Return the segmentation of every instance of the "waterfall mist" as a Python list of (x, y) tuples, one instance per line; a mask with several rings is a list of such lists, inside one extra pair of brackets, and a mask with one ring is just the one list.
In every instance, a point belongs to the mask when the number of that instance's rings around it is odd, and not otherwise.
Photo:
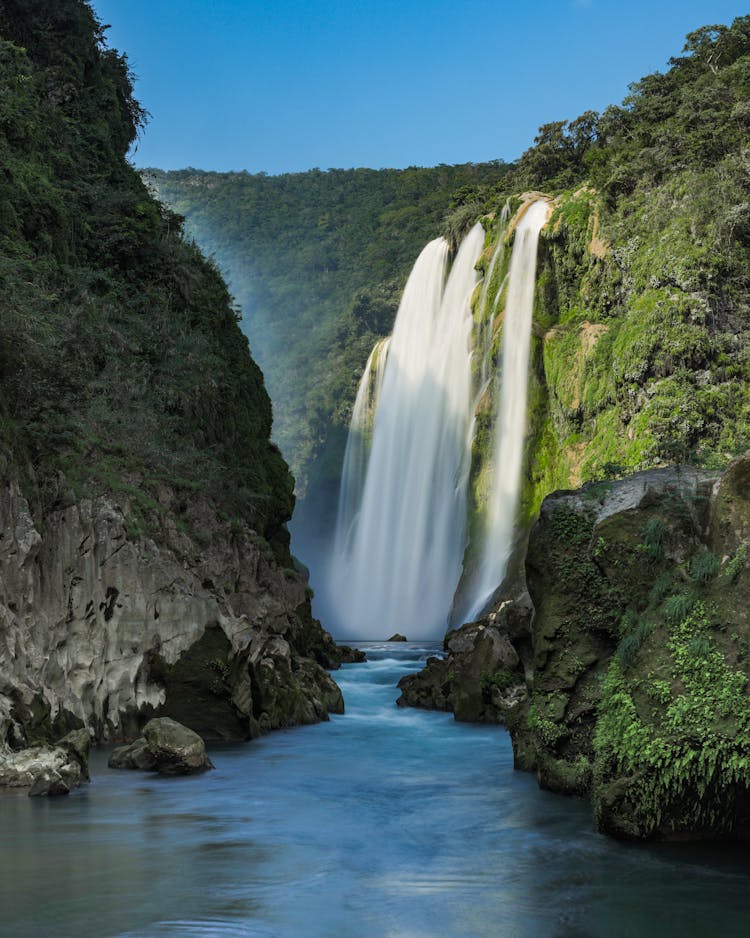
[(471, 340), (472, 326), (471, 297), (480, 277), (475, 267), (484, 244), (484, 229), (477, 223), (463, 241), (446, 280), (449, 249), (443, 238), (430, 242), (421, 253), (408, 280), (394, 326), (377, 403), (371, 445), (354, 458), (360, 444), (354, 442), (343, 472), (339, 515), (328, 583), (340, 634), (356, 638), (379, 638), (398, 630), (416, 639), (441, 637), (461, 573), (466, 527), (466, 505), (472, 416)]

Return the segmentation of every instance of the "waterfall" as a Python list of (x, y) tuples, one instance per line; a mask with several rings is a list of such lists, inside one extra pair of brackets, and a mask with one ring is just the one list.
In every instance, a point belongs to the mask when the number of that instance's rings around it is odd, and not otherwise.
[(342, 479), (339, 497), (336, 530), (336, 552), (345, 552), (353, 530), (361, 500), (364, 484), (375, 415), (383, 380), (391, 337), (386, 337), (375, 344), (369, 356), (359, 384), (349, 427), (342, 471)]
[(442, 238), (431, 242), (421, 253), (408, 280), (396, 319), (382, 379), (368, 457), (351, 455), (342, 480), (342, 501), (329, 577), (331, 599), (336, 608), (340, 634), (356, 638), (379, 638), (399, 630), (416, 639), (439, 637), (444, 630), (461, 569), (466, 533), (466, 507), (472, 416), (471, 346), (472, 325), (471, 298), (479, 279), (475, 267), (484, 244), (484, 231), (478, 223), (463, 240), (446, 281), (449, 248)]
[(500, 388), (495, 423), (493, 463), (493, 476), (485, 537), (467, 619), (471, 620), (481, 613), (502, 581), (510, 554), (519, 499), (526, 426), (527, 387), (538, 239), (549, 215), (550, 207), (546, 201), (540, 200), (531, 204), (518, 222), (511, 258), (503, 330), (503, 344)]
[(490, 262), (488, 270), (483, 282), (478, 306), (481, 317), (477, 344), (481, 357), (479, 380), (480, 384), (478, 398), (482, 396), (489, 382), (490, 376), (491, 352), (494, 319), (499, 299), (502, 293), (503, 283), (498, 284), (493, 305), (491, 310), (487, 310), (487, 298), (492, 282), (494, 273), (505, 257), (505, 235), (510, 213), (510, 203), (508, 199), (501, 212), (498, 229), (497, 243)]

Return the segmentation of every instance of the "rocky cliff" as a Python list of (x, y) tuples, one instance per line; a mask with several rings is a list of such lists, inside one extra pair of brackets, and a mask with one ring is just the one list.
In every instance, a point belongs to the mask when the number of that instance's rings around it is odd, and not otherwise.
[(750, 627), (747, 616), (750, 587), (750, 453), (732, 463), (724, 473), (681, 467), (643, 472), (619, 481), (590, 483), (577, 490), (548, 495), (530, 535), (525, 564), (528, 593), (516, 582), (516, 597), (508, 597), (489, 618), (448, 635), (445, 660), (402, 682), (403, 703), (453, 709), (457, 718), (498, 720), (510, 729), (517, 768), (536, 772), (540, 785), (554, 791), (591, 797), (599, 829), (625, 838), (747, 837), (750, 832)]
[(204, 506), (205, 546), (200, 547), (170, 524), (161, 538), (128, 538), (124, 509), (110, 496), (82, 500), (50, 514), (37, 526), (16, 482), (0, 490), (0, 738), (18, 745), (54, 738), (85, 724), (99, 741), (133, 737), (151, 715), (170, 715), (211, 739), (243, 739), (283, 726), (317, 721), (344, 709), (340, 692), (322, 666), (338, 666), (337, 647), (311, 618), (305, 584), (300, 575), (282, 570), (249, 527), (216, 522), (208, 505)]
[(309, 591), (290, 554), (286, 526), (293, 509), (293, 477), (270, 438), (271, 408), (261, 375), (238, 325), (238, 314), (216, 269), (182, 236), (180, 220), (154, 202), (126, 156), (146, 116), (133, 97), (128, 60), (107, 46), (104, 30), (85, 0), (1, 0), (0, 5), (0, 388), (0, 751), (55, 740), (82, 726), (98, 741), (134, 737), (151, 716), (171, 716), (213, 739), (243, 739), (274, 728), (319, 720), (344, 707), (339, 690), (324, 669), (337, 667), (341, 654), (310, 612)]

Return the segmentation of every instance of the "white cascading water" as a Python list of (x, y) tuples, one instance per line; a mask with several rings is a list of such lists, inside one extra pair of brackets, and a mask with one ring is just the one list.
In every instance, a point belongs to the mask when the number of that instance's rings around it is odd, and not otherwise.
[(479, 398), (484, 392), (489, 382), (490, 377), (491, 349), (493, 334), (494, 315), (502, 292), (502, 284), (498, 284), (493, 305), (491, 311), (486, 309), (488, 293), (492, 283), (494, 273), (499, 263), (503, 260), (506, 248), (505, 241), (505, 235), (510, 213), (510, 204), (507, 200), (500, 215), (496, 248), (492, 255), (488, 270), (483, 283), (478, 306), (481, 316), (478, 345), (481, 357)]
[(503, 330), (501, 380), (495, 424), (495, 440), (493, 460), (493, 476), (485, 537), (470, 607), (465, 617), (469, 621), (481, 614), (503, 579), (513, 542), (513, 534), (519, 500), (522, 464), (526, 429), (526, 411), (530, 342), (539, 234), (546, 223), (551, 209), (547, 201), (539, 200), (530, 205), (518, 223), (511, 258)]
[(339, 495), (336, 538), (342, 549), (349, 544), (359, 509), (364, 485), (375, 416), (391, 340), (389, 336), (377, 342), (369, 355), (364, 372), (360, 380), (350, 422), (342, 470), (342, 482)]
[(336, 607), (339, 633), (352, 638), (381, 638), (393, 631), (404, 631), (413, 639), (433, 639), (443, 632), (460, 574), (465, 541), (469, 450), (467, 446), (472, 419), (471, 344), (472, 321), (471, 298), (480, 277), (474, 268), (483, 249), (484, 231), (478, 223), (462, 242), (446, 282), (449, 247), (442, 238), (431, 242), (421, 253), (408, 280), (395, 323), (377, 405), (373, 436), (359, 498), (353, 463), (345, 468), (341, 497), (348, 505), (338, 520), (330, 574), (331, 599)]

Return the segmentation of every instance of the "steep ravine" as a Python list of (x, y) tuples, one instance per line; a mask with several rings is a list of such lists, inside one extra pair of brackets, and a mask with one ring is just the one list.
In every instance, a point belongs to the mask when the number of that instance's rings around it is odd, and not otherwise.
[[(174, 716), (209, 739), (246, 739), (272, 729), (322, 720), (344, 708), (341, 693), (325, 669), (337, 668), (343, 654), (311, 614), (309, 588), (295, 568), (286, 527), (294, 508), (293, 479), (271, 436), (272, 414), (262, 375), (251, 356), (225, 285), (213, 265), (181, 234), (180, 221), (153, 199), (126, 156), (146, 116), (134, 98), (127, 60), (106, 45), (103, 28), (85, 0), (4, 0), (0, 4), (0, 81), (4, 89), (0, 137), (0, 781), (28, 785), (34, 773), (14, 773), (12, 752), (55, 741), (81, 727), (65, 744), (83, 761), (67, 777), (79, 780), (89, 737), (98, 742), (133, 738), (152, 715)], [(30, 748), (22, 759), (33, 764), (38, 750)]]

